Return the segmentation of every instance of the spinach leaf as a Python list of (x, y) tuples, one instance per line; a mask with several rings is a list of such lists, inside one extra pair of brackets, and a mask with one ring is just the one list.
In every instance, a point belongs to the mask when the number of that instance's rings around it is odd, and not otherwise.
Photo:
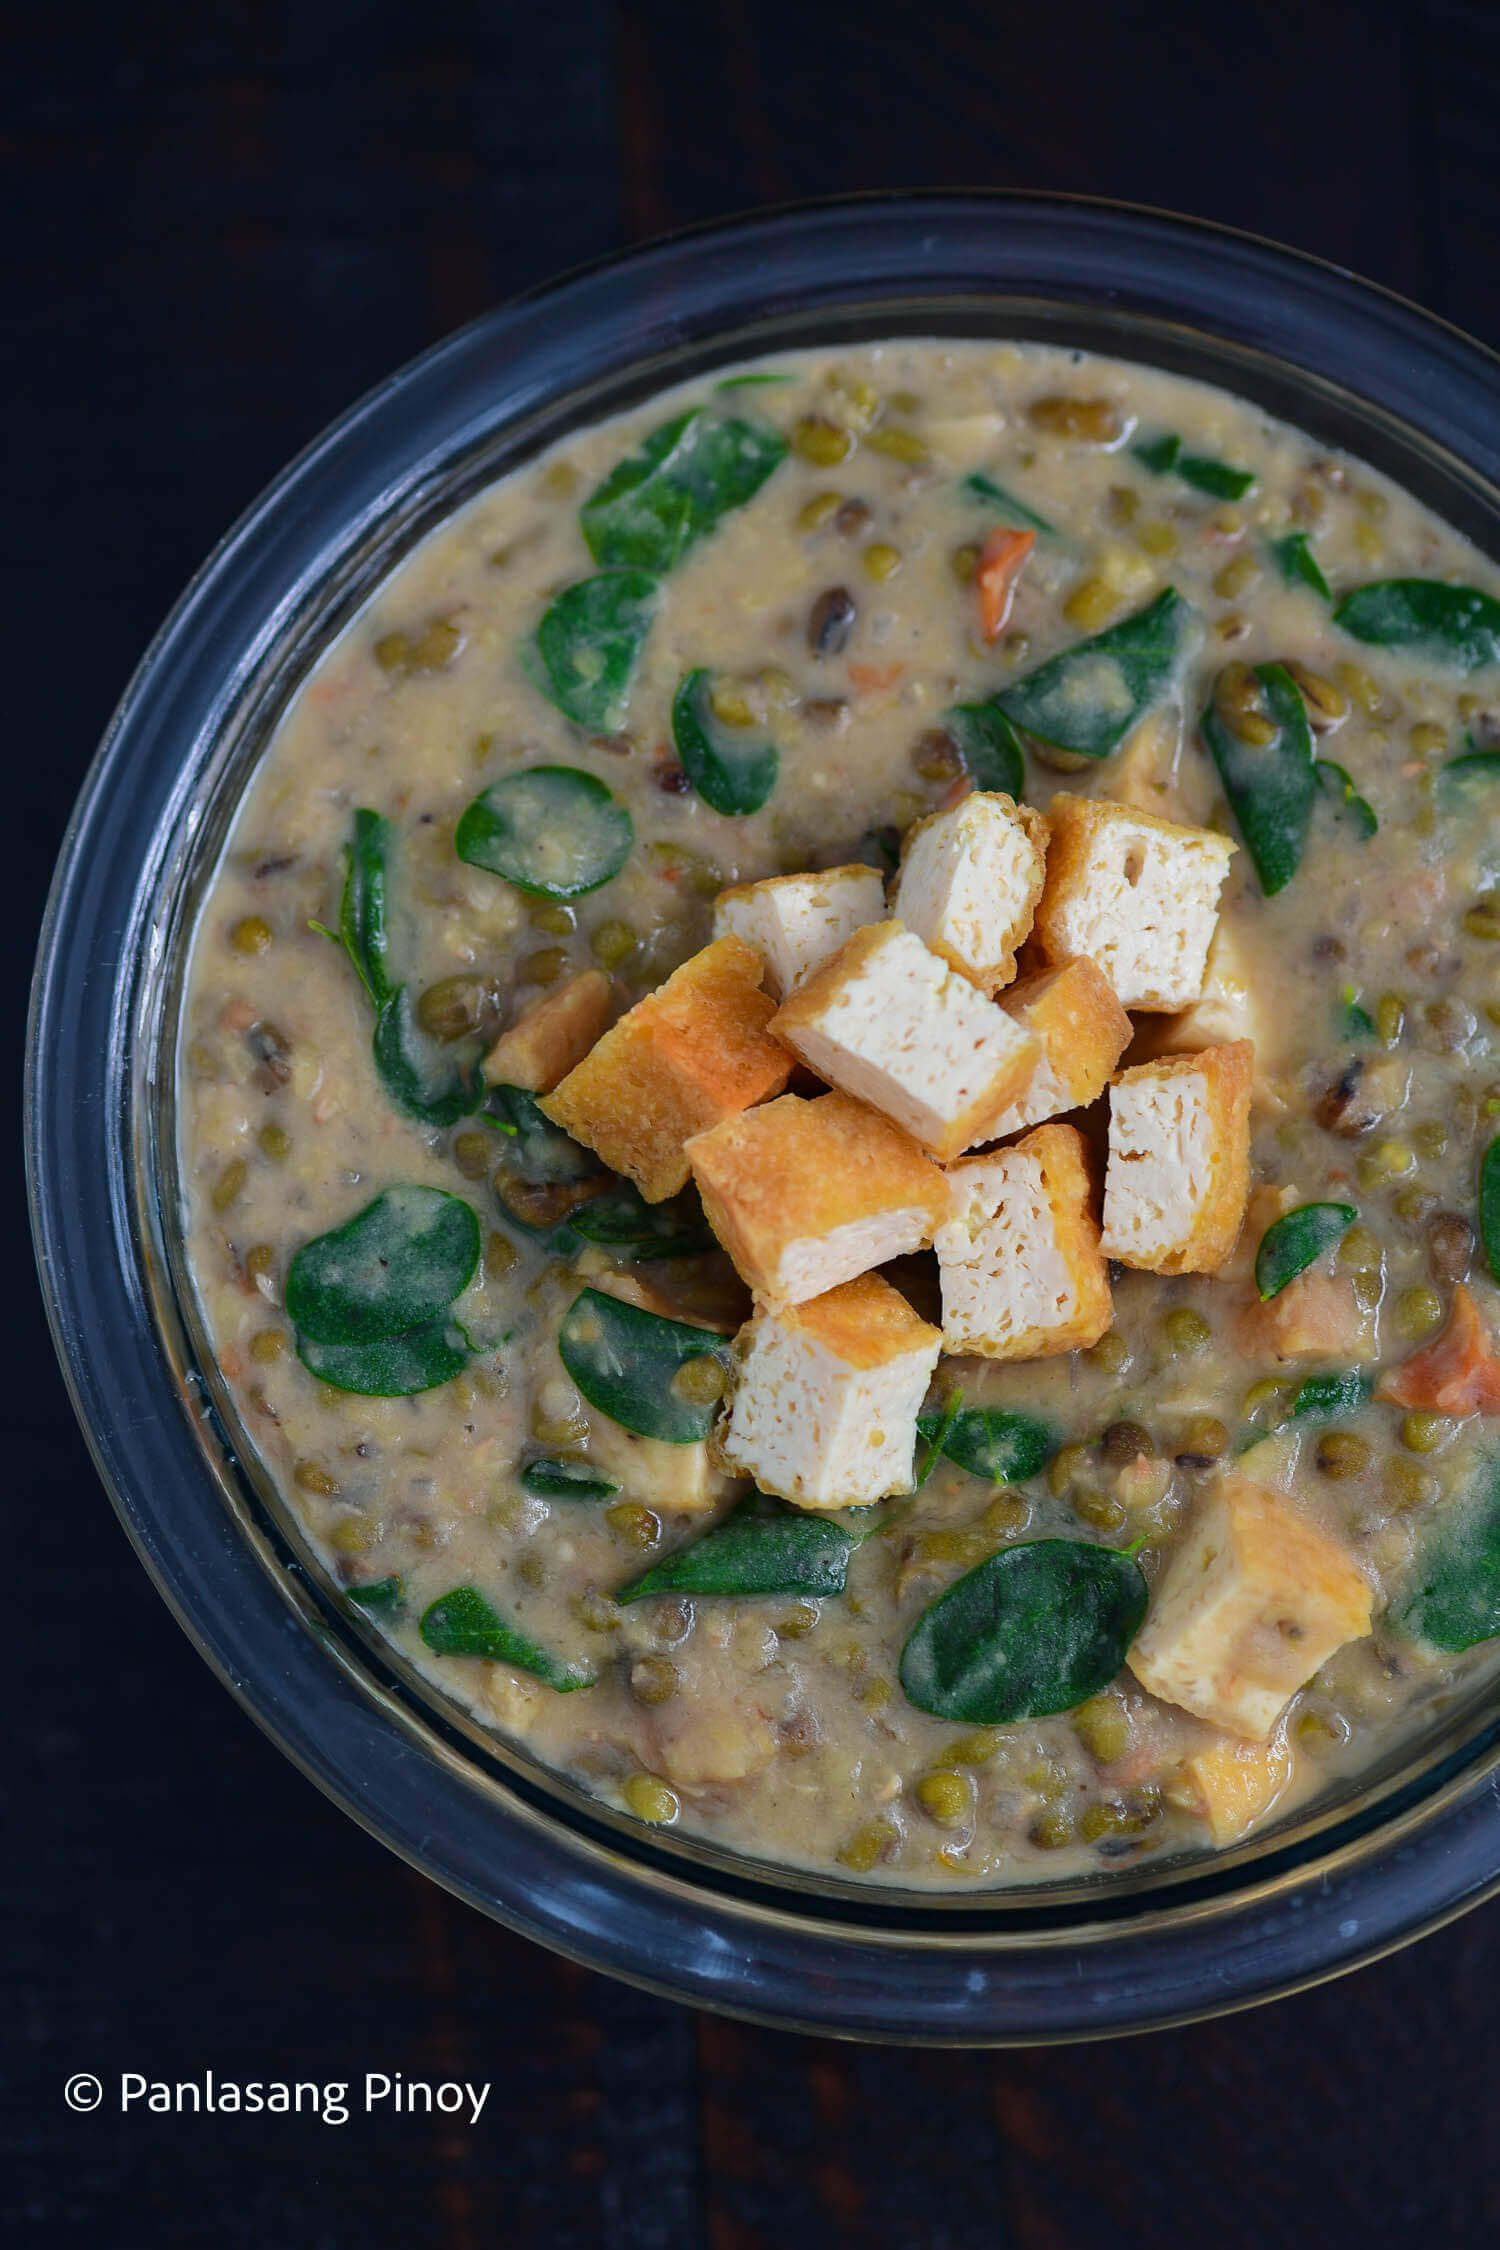
[(1412, 650), (1436, 661), (1445, 661), (1464, 673), (1500, 662), (1500, 600), (1475, 588), (1415, 577), (1374, 582), (1350, 591), (1334, 606), (1333, 621), (1366, 644)]
[(435, 1069), (427, 1058), (431, 1051), (415, 1023), (407, 990), (404, 985), (392, 991), (378, 1013), (373, 1042), (373, 1057), (378, 1074), (395, 1107), (417, 1120), (444, 1129), (473, 1112), (484, 1099), (483, 1079), (477, 1054), (467, 1061), (448, 1060)]
[(593, 1198), (571, 1217), (574, 1231), (585, 1240), (630, 1256), (632, 1262), (700, 1256), (718, 1246), (691, 1189), (659, 1205), (648, 1205), (631, 1182), (624, 1181)]
[(679, 1374), (691, 1362), (711, 1356), (728, 1369), (732, 1340), (722, 1333), (666, 1318), (593, 1289), (585, 1289), (569, 1308), (560, 1328), (559, 1349), (563, 1364), (582, 1396), (599, 1410), (635, 1433), (677, 1444), (693, 1443), (708, 1437), (719, 1401), (685, 1395)]
[(1108, 756), (1161, 696), (1176, 671), (1195, 613), (1170, 586), (1142, 610), (1054, 657), (991, 700), (1015, 726), (1053, 747), (1096, 758)]
[(1373, 1390), (1373, 1378), (1353, 1370), (1320, 1374), (1309, 1377), (1298, 1387), (1291, 1409), (1293, 1419), (1307, 1416), (1332, 1417), (1356, 1413), (1369, 1401)]
[(950, 706), (944, 713), (940, 724), (958, 747), (968, 773), (979, 790), (1007, 793), (1018, 800), (1025, 786), (1025, 765), (1020, 739), (1014, 726), (994, 700)]
[(1284, 582), (1290, 585), (1300, 584), (1309, 588), (1326, 601), (1332, 601), (1332, 592), (1324, 573), (1311, 551), (1309, 534), (1305, 531), (1295, 531), (1269, 543), (1269, 551)]
[(659, 580), (639, 570), (614, 570), (579, 582), (563, 590), (543, 615), (530, 648), (526, 667), (536, 687), (573, 722), (593, 732), (616, 731), (625, 718), (629, 688), (660, 599)]
[(1257, 480), (1255, 472), (1236, 468), (1212, 456), (1183, 454), (1180, 434), (1165, 433), (1155, 439), (1132, 445), (1131, 452), (1152, 474), (1161, 475), (1172, 473), (1209, 496), (1227, 500), (1240, 499), (1253, 488)]
[(700, 407), (681, 413), (652, 433), (637, 451), (619, 462), (585, 503), (580, 513), (581, 528), (594, 561), (603, 568), (625, 567), (664, 575), (726, 515), (751, 500), (787, 453), (786, 440), (771, 426), (738, 418), (715, 418)]
[(432, 1603), (422, 1616), (419, 1629), (424, 1643), (436, 1654), (480, 1657), (510, 1664), (530, 1673), (561, 1693), (593, 1685), (593, 1672), (567, 1663), (536, 1645), (503, 1619), (474, 1586), (458, 1586)]
[(1466, 1501), (1451, 1505), (1435, 1526), (1420, 1557), (1418, 1581), (1391, 1616), (1393, 1624), (1445, 1651), (1465, 1650), (1500, 1633), (1500, 1460), (1492, 1457), (1485, 1463), (1480, 1485)]
[(345, 1224), (306, 1243), (291, 1261), (285, 1292), (286, 1313), (303, 1336), (321, 1344), (344, 1345), (371, 1343), (435, 1319), (469, 1284), (477, 1269), (482, 1244), (478, 1218), (460, 1197), (427, 1186), (399, 1185), (386, 1189)]
[(1311, 1202), (1288, 1211), (1268, 1226), (1258, 1246), (1255, 1262), (1255, 1282), (1262, 1302), (1271, 1299), (1340, 1239), (1359, 1216), (1355, 1208), (1341, 1203)]
[(378, 1613), (391, 1614), (403, 1607), (405, 1596), (404, 1582), (399, 1575), (391, 1575), (380, 1580), (346, 1588), (346, 1598), (358, 1607)]
[(1369, 802), (1357, 792), (1352, 778), (1343, 766), (1331, 760), (1319, 759), (1315, 761), (1316, 781), (1325, 794), (1333, 800), (1339, 813), (1353, 826), (1357, 841), (1369, 841), (1378, 831), (1378, 819)]
[(924, 1462), (915, 1479), (913, 1489), (921, 1489), (929, 1479), (945, 1449), (946, 1442), (962, 1410), (962, 1393), (955, 1390), (938, 1415), (918, 1416), (918, 1431), (929, 1447)]
[(995, 511), (1003, 524), (1021, 528), (1030, 528), (1046, 536), (1057, 536), (1056, 527), (1028, 506), (1004, 486), (986, 472), (976, 471), (963, 478), (963, 488), (971, 497), (984, 503)]
[(1378, 1027), (1366, 1009), (1359, 1003), (1355, 986), (1349, 985), (1343, 989), (1339, 1015), (1339, 1036), (1345, 1040), (1372, 1039), (1378, 1037)]
[(673, 739), (681, 765), (699, 795), (716, 812), (729, 817), (752, 814), (764, 805), (776, 785), (780, 759), (776, 745), (752, 728), (731, 728), (718, 720), (711, 703), (712, 674), (701, 668), (688, 672), (680, 682), (672, 706)]
[(500, 1085), (488, 1088), (480, 1120), (505, 1134), (513, 1145), (513, 1154), (523, 1175), (532, 1182), (570, 1182), (598, 1176), (605, 1170), (597, 1157), (550, 1120), (541, 1109), (536, 1094), (519, 1087)]
[(573, 767), (540, 764), (502, 777), (468, 805), (457, 825), (454, 845), (459, 859), (500, 876), (528, 895), (566, 901), (599, 889), (621, 871), (635, 844), (634, 824), (627, 808), (595, 775)]
[(1147, 1586), (1134, 1558), (1104, 1547), (1050, 1538), (1003, 1548), (956, 1581), (920, 1618), (901, 1652), (900, 1680), (907, 1697), (917, 1708), (947, 1719), (982, 1725), (1002, 1725), (1072, 1709), (1113, 1680), (1147, 1609)]
[(1265, 895), (1276, 895), (1291, 879), (1301, 860), (1318, 781), (1306, 706), (1290, 674), (1280, 664), (1268, 663), (1255, 669), (1276, 734), (1266, 745), (1248, 742), (1232, 729), (1221, 709), (1217, 688), (1202, 716), (1199, 729), (1212, 756)]
[(404, 987), (393, 985), (389, 976), (387, 909), (388, 857), (394, 832), (390, 822), (366, 807), (355, 811), (352, 839), (345, 849), (346, 869), (337, 934), (316, 921), (311, 926), (341, 944), (378, 1012), (372, 1050), (376, 1070), (395, 1107), (423, 1122), (445, 1127), (474, 1109), (483, 1095), (475, 1054), (467, 1064), (452, 1064), (435, 1081), (424, 1061), (424, 1044), (414, 1023)]
[(1441, 771), (1443, 779), (1457, 785), (1470, 781), (1493, 781), (1500, 777), (1500, 749), (1481, 750), (1474, 747), (1471, 737), (1466, 737), (1466, 751), (1445, 764)]
[(628, 1604), (651, 1595), (669, 1593), (727, 1597), (800, 1595), (814, 1598), (835, 1596), (844, 1592), (849, 1553), (857, 1541), (841, 1525), (822, 1517), (797, 1512), (759, 1513), (753, 1501), (696, 1540), (674, 1551), (614, 1594), (616, 1603)]
[(743, 374), (721, 379), (713, 386), (717, 392), (727, 392), (745, 388), (787, 384), (795, 379), (791, 373), (764, 371)]
[[(1053, 1448), (1052, 1433), (1045, 1423), (1028, 1415), (974, 1407), (958, 1412), (942, 1439), (941, 1451), (968, 1472), (994, 1483), (1022, 1482), (1041, 1471)], [(928, 1414), (918, 1416), (917, 1431), (931, 1445), (937, 1438), (939, 1417)]]
[(367, 807), (355, 811), (351, 841), (345, 847), (345, 871), (337, 932), (316, 921), (310, 926), (342, 946), (377, 1010), (393, 990), (387, 972), (387, 860), (394, 831), (387, 819)]
[(1480, 1232), (1491, 1277), (1500, 1282), (1500, 1137), (1496, 1137), (1486, 1147), (1480, 1167), (1479, 1205)]
[(544, 1458), (531, 1461), (521, 1470), (520, 1481), (524, 1490), (532, 1496), (584, 1501), (609, 1497), (620, 1489), (618, 1482), (604, 1476), (584, 1463), (558, 1458)]
[(313, 1375), (337, 1389), (365, 1396), (394, 1397), (422, 1392), (447, 1382), (464, 1369), (470, 1357), (468, 1340), (454, 1322), (442, 1318), (375, 1341), (359, 1344), (323, 1344), (299, 1335), (297, 1343), (298, 1356)]

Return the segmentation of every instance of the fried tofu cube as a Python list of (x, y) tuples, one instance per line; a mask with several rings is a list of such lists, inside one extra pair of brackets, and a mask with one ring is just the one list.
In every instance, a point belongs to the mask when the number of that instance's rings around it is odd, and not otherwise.
[(1168, 1785), (1166, 1795), (1207, 1823), (1214, 1843), (1220, 1847), (1238, 1840), (1270, 1810), (1291, 1777), (1294, 1761), (1289, 1747), (1279, 1733), (1264, 1745), (1229, 1738), (1184, 1759), (1181, 1780)]
[(801, 984), (773, 1019), (773, 1031), (824, 1079), (883, 1112), (940, 1159), (947, 1160), (987, 1136), (991, 1120), (1021, 1091), (1041, 1051), (1035, 1035), (995, 1005), (895, 919), (862, 930)]
[(1240, 1042), (1136, 1066), (1119, 1074), (1112, 1083), (1103, 1231), (1104, 1255), (1131, 1266), (1166, 1274), (1219, 1271), (1234, 1251), (1249, 1194), (1249, 1111), (1254, 1055), (1252, 1044)]
[(1048, 960), (1058, 963), (1083, 953), (1097, 961), (1125, 1009), (1178, 1012), (1200, 999), (1221, 891), (1235, 845), (1213, 831), (1185, 826), (1127, 806), (1063, 792), (1052, 798), (1048, 815), (1051, 827), (1045, 886), (1034, 930)]
[(930, 1241), (948, 1206), (946, 1177), (907, 1134), (869, 1106), (837, 1091), (809, 1100), (790, 1094), (729, 1119), (687, 1143), (687, 1154), (708, 1220), (743, 1278), (758, 1296), (771, 1302), (802, 1302)]
[(719, 1447), (726, 1466), (751, 1476), (761, 1488), (811, 1510), (832, 1510), (867, 1504), (913, 1486), (917, 1418), (943, 1343), (939, 1331), (919, 1318), (899, 1292), (878, 1276), (867, 1273), (799, 1306), (759, 1308), (739, 1338), (739, 1364), (731, 1410)]
[(1228, 1471), (1207, 1491), (1185, 1537), (1153, 1591), (1145, 1621), (1126, 1659), (1147, 1691), (1251, 1742), (1268, 1741), (1287, 1702), (1341, 1646), (1370, 1632), (1372, 1610), (1371, 1586), (1344, 1549), (1303, 1517), (1290, 1499), (1238, 1471)]
[(690, 1175), (684, 1144), (695, 1134), (783, 1090), (793, 1068), (787, 1050), (768, 1033), (775, 1003), (761, 989), (762, 961), (741, 939), (726, 935), (695, 955), (616, 1023), (540, 1105), (551, 1120), (599, 1155), (608, 1166), (633, 1180), (647, 1201), (661, 1201), (682, 1190)]
[(765, 966), (765, 986), (777, 999), (785, 998), (808, 972), (830, 956), (858, 930), (883, 919), (887, 910), (882, 875), (866, 865), (852, 864), (822, 871), (791, 874), (730, 888), (719, 895), (714, 908), (714, 936), (736, 935), (760, 954)]
[(1043, 816), (1002, 792), (973, 792), (954, 806), (919, 821), (907, 832), (891, 911), (933, 951), (991, 996), (1015, 977), (1017, 951), (1029, 935), (1044, 883), (1048, 827)]
[(509, 1085), (539, 1094), (549, 1093), (584, 1059), (607, 1028), (614, 1008), (611, 980), (598, 969), (586, 969), (545, 994), (523, 1011), (492, 1047), (483, 1062), (487, 1085)]
[(1001, 997), (1001, 1007), (1037, 1036), (1042, 1053), (1021, 1095), (992, 1123), (992, 1136), (998, 1140), (1098, 1099), (1132, 1037), (1132, 1024), (1104, 974), (1090, 958), (1082, 954), (1068, 963), (1022, 977)]
[(951, 1215), (934, 1236), (940, 1266), (945, 1349), (1000, 1359), (1036, 1358), (1093, 1345), (1111, 1326), (1113, 1302), (1092, 1209), (1083, 1138), (1074, 1127), (1055, 1123), (1042, 1126), (1011, 1147), (955, 1165), (947, 1175), (952, 1196)]

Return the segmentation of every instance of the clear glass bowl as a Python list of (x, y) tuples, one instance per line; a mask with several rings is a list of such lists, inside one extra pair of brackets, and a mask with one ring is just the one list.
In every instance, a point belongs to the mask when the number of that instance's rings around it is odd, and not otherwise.
[(86, 780), (62, 853), (37, 960), (28, 1067), (28, 1159), (40, 1270), (58, 1350), (99, 1470), (143, 1561), (204, 1656), (290, 1758), (394, 1850), (491, 1915), (579, 1960), (680, 1998), (799, 2028), (914, 2042), (1042, 2042), (1160, 2024), (1251, 2003), (1375, 1957), (1500, 1887), (1500, 1707), (1482, 1687), (1455, 1698), (1431, 1731), (1351, 1789), (1229, 1852), (1085, 1881), (950, 1897), (789, 1873), (627, 1821), (484, 1731), (423, 1683), (329, 1589), (240, 1431), (203, 1339), (178, 1239), (171, 1070), (183, 937), (248, 771), (310, 666), (383, 575), (452, 508), (564, 431), (731, 359), (782, 348), (899, 334), (1037, 338), (1132, 357), (1226, 386), (1386, 471), (1491, 553), (1500, 553), (1498, 362), (1457, 332), (1345, 273), (1256, 240), (1180, 219), (1060, 198), (964, 195), (850, 199), (709, 228), (594, 267), (485, 317), (371, 393), (288, 469), (206, 563), (142, 661)]

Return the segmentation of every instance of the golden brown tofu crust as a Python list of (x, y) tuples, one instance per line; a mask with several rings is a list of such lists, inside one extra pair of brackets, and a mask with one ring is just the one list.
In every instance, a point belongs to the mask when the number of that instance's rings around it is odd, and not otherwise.
[(505, 1031), (484, 1059), (486, 1083), (515, 1086), (538, 1094), (550, 1093), (588, 1054), (608, 1026), (614, 1009), (612, 980), (599, 969), (586, 969), (534, 1002)]
[(1042, 897), (1037, 908), (1032, 935), (1048, 962), (1060, 963), (1073, 957), (1073, 948), (1060, 920), (1080, 886), (1086, 881), (1095, 839), (1104, 829), (1121, 820), (1179, 841), (1185, 837), (1202, 837), (1211, 833), (1108, 798), (1091, 798), (1060, 791), (1047, 807), (1051, 832)]
[(1046, 1061), (1068, 1089), (1075, 1106), (1085, 1107), (1102, 1093), (1132, 1037), (1133, 1025), (1105, 975), (1090, 957), (1079, 955), (1066, 962), (1025, 976), (1000, 996), (1000, 1006), (1037, 1034)]
[(710, 944), (628, 1012), (540, 1105), (546, 1115), (636, 1184), (646, 1201), (660, 1201), (680, 1191), (690, 1177), (685, 1142), (728, 1116), (781, 1092), (792, 1070), (792, 1057), (767, 1031), (776, 1004), (761, 989), (762, 963), (740, 939), (728, 935)]
[(929, 1350), (941, 1341), (940, 1332), (922, 1319), (894, 1287), (877, 1275), (866, 1273), (800, 1305), (779, 1310), (775, 1317), (788, 1326), (797, 1326), (852, 1370), (870, 1370), (919, 1350)]
[(1211, 1185), (1198, 1210), (1190, 1237), (1144, 1268), (1166, 1274), (1218, 1272), (1234, 1253), (1250, 1192), (1250, 1106), (1254, 1075), (1254, 1043), (1242, 1041), (1140, 1064), (1117, 1074), (1110, 1084), (1116, 1086), (1150, 1078), (1162, 1081), (1201, 1072), (1206, 1082), (1213, 1143)]
[(780, 1260), (787, 1246), (884, 1213), (916, 1208), (927, 1212), (929, 1235), (947, 1211), (948, 1190), (944, 1174), (909, 1136), (879, 1112), (843, 1092), (834, 1091), (810, 1101), (790, 1093), (726, 1120), (689, 1142), (686, 1152), (710, 1223), (740, 1274), (759, 1294), (775, 1297)]

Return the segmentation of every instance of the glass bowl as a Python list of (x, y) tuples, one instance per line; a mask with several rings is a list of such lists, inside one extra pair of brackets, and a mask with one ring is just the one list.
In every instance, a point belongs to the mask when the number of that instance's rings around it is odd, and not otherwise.
[(287, 470), (210, 557), (145, 655), (89, 772), (64, 845), (40, 944), (28, 1053), (28, 1160), (39, 1265), (56, 1343), (95, 1462), (145, 1565), (203, 1655), (283, 1750), (377, 1837), (483, 1911), (578, 1960), (679, 1998), (800, 2029), (909, 2042), (1034, 2043), (1177, 2022), (1273, 1996), (1376, 1957), (1500, 1887), (1500, 1701), (1481, 1686), (1456, 1696), (1432, 1729), (1351, 1786), (1230, 1851), (1088, 1880), (954, 1896), (870, 1886), (751, 1863), (688, 1837), (641, 1829), (485, 1731), (416, 1676), (329, 1588), (238, 1428), (186, 1282), (177, 1222), (172, 1070), (183, 938), (249, 768), (318, 655), (397, 560), (472, 493), (566, 431), (686, 378), (758, 352), (897, 334), (1037, 338), (1135, 358), (1223, 385), (1389, 473), (1490, 553), (1500, 553), (1498, 362), (1442, 323), (1337, 269), (1241, 235), (1169, 216), (1053, 197), (958, 194), (846, 200), (713, 226), (595, 266), (495, 312), (434, 349), (355, 406)]

